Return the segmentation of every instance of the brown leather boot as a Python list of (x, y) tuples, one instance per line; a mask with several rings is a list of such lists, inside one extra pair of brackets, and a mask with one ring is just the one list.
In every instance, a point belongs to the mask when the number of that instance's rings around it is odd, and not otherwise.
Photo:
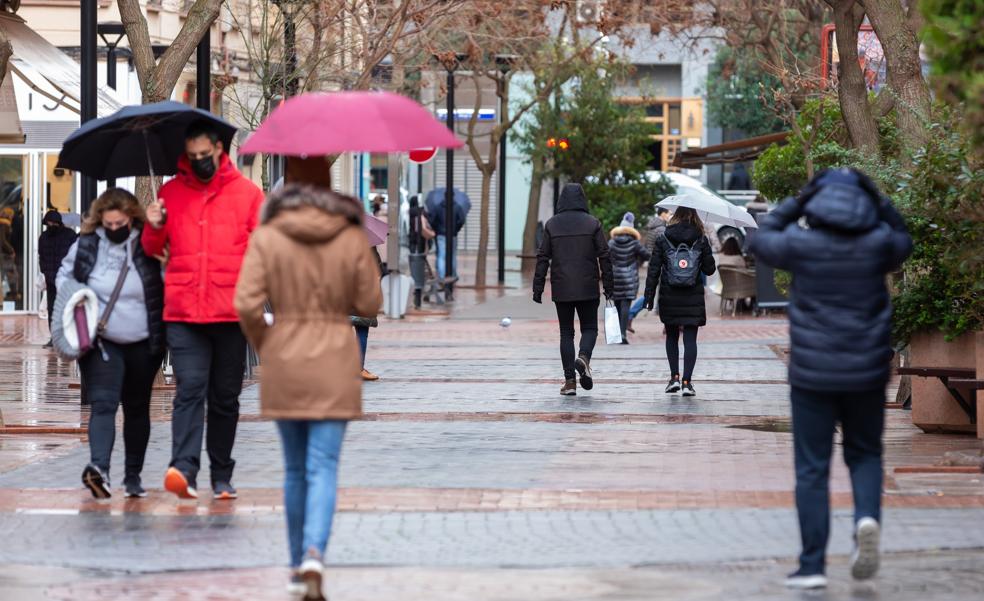
[(577, 385), (575, 379), (566, 380), (565, 384), (560, 391), (561, 396), (576, 396)]

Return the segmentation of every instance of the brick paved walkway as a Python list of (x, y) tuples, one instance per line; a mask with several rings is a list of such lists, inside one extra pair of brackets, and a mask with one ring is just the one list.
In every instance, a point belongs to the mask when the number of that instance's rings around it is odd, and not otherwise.
[[(560, 398), (555, 326), (548, 307), (527, 307), (523, 292), (487, 293), (484, 304), (468, 303), (479, 294), (464, 290), (451, 318), (421, 316), (384, 324), (370, 336), (369, 365), (384, 379), (365, 388), (367, 419), (351, 426), (344, 451), (337, 526), (330, 550), (329, 592), (341, 600), (796, 599), (779, 586), (797, 551), (785, 367), (773, 348), (786, 342), (784, 320), (714, 320), (702, 331), (695, 400), (662, 394), (665, 357), (658, 319), (642, 318), (632, 346), (599, 347), (595, 361), (597, 388), (574, 399)], [(279, 445), (272, 426), (258, 418), (257, 386), (247, 386), (242, 398), (244, 416), (237, 445), (239, 501), (178, 503), (159, 489), (169, 450), (169, 390), (154, 393), (154, 425), (144, 478), (152, 493), (146, 500), (94, 502), (77, 485), (87, 454), (84, 411), (78, 406), (73, 369), (39, 347), (47, 337), (39, 319), (0, 317), (0, 409), (7, 427), (0, 430), (0, 594), (2, 601), (106, 599), (284, 599), (285, 558)], [(822, 599), (978, 599), (984, 591), (984, 474), (932, 472), (944, 452), (976, 448), (973, 438), (923, 434), (911, 426), (908, 413), (890, 409), (886, 434), (885, 569), (876, 584), (858, 588), (846, 579), (845, 554), (850, 550), (850, 486), (843, 466), (836, 466), (831, 486), (835, 510), (830, 590)], [(509, 329), (497, 325), (503, 310), (519, 316)], [(117, 447), (113, 475), (118, 481), (122, 449)]]

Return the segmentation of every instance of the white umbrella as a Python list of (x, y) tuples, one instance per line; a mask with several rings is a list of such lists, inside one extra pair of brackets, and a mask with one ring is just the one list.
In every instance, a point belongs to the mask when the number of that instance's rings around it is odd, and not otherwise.
[(704, 223), (714, 223), (736, 227), (742, 227), (757, 228), (757, 224), (748, 212), (726, 200), (710, 194), (693, 193), (689, 190), (685, 190), (684, 193), (670, 196), (661, 201), (656, 205), (674, 210), (680, 207), (690, 208), (696, 211)]

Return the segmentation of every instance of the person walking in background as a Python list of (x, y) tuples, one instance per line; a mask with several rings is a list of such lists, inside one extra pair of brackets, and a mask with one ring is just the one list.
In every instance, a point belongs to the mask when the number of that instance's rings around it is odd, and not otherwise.
[(6, 283), (6, 293), (3, 300), (16, 303), (22, 301), (21, 290), (20, 271), (18, 267), (17, 250), (14, 243), (14, 237), (13, 222), (15, 218), (15, 208), (7, 206), (0, 209), (0, 275)]
[(624, 216), (620, 226), (612, 229), (609, 246), (614, 278), (613, 299), (618, 310), (622, 336), (622, 344), (629, 344), (626, 331), (630, 317), (630, 308), (638, 292), (640, 283), (639, 270), (642, 263), (650, 259), (650, 252), (640, 243), (641, 235), (634, 227), (634, 214), (628, 211)]
[[(648, 250), (652, 249), (657, 239), (665, 232), (668, 222), (672, 215), (670, 211), (664, 207), (657, 206), (656, 209), (656, 214), (649, 219), (644, 230), (643, 247)], [(645, 309), (645, 297), (644, 295), (637, 298), (632, 304), (629, 311), (627, 329), (628, 333), (635, 333), (633, 326), (633, 320)]]
[[(594, 388), (590, 362), (598, 334), (599, 278), (606, 298), (611, 299), (614, 292), (613, 270), (608, 246), (600, 222), (589, 213), (588, 202), (580, 184), (566, 184), (560, 194), (557, 214), (548, 221), (544, 228), (543, 240), (538, 251), (533, 287), (533, 302), (542, 303), (548, 269), (550, 273), (552, 299), (556, 306), (560, 330), (560, 350), (565, 380), (560, 395), (576, 396), (577, 386), (575, 371), (580, 375), (581, 388), (588, 390)], [(581, 335), (578, 355), (575, 360), (574, 329), (575, 313), (579, 319)]]
[[(436, 235), (436, 268), (438, 276), (447, 286), (450, 281), (456, 281), (458, 276), (457, 271), (457, 252), (453, 252), (450, 266), (446, 265), (448, 256), (446, 240), (446, 217), (443, 203), (439, 209), (429, 216), (431, 225)], [(464, 210), (458, 203), (454, 202), (453, 214), (456, 222), (450, 225), (453, 229), (453, 246), (457, 250), (458, 235), (466, 222), (466, 215)]]
[(165, 284), (165, 319), (170, 355), (177, 383), (172, 420), (172, 458), (165, 477), (165, 488), (181, 498), (196, 498), (206, 409), (208, 426), (206, 439), (214, 497), (233, 500), (238, 495), (231, 482), (235, 461), (231, 458), (239, 416), (239, 399), (244, 375), (247, 347), (233, 304), (234, 290), (251, 231), (256, 227), (264, 193), (240, 173), (230, 160), (215, 129), (206, 122), (191, 124), (185, 135), (185, 154), (178, 159), (178, 175), (160, 189), (160, 201), (147, 206), (148, 226), (143, 230), (142, 241), (146, 255), (161, 256), (168, 250)]
[(753, 190), (750, 176), (744, 164), (742, 163), (737, 163), (728, 180), (726, 189), (731, 190)]
[(885, 389), (890, 377), (892, 307), (885, 276), (898, 270), (913, 248), (902, 217), (865, 174), (853, 169), (822, 170), (796, 197), (788, 199), (762, 219), (750, 246), (760, 262), (793, 273), (789, 310), (791, 349), (789, 366), (796, 477), (796, 501), (802, 541), (799, 568), (786, 579), (789, 588), (825, 588), (825, 558), (830, 526), (829, 476), (836, 423), (842, 426), (844, 459), (850, 471), (855, 507), (855, 550), (851, 559), (851, 574), (856, 579), (869, 579), (877, 573), (879, 561), (882, 479), (882, 436), (884, 424)]
[[(706, 312), (704, 286), (700, 275), (712, 275), (716, 268), (710, 244), (704, 233), (704, 225), (697, 212), (690, 208), (680, 207), (674, 213), (664, 234), (656, 242), (652, 250), (645, 294), (645, 307), (651, 311), (656, 305), (657, 284), (659, 288), (658, 305), (659, 317), (666, 327), (666, 351), (671, 375), (665, 391), (669, 394), (683, 391), (683, 396), (695, 396), (696, 392), (692, 382), (692, 376), (696, 362), (698, 328), (706, 325)], [(681, 379), (679, 361), (679, 340), (682, 331), (684, 344), (684, 371)]]
[(427, 262), (427, 256), (429, 241), (435, 238), (435, 233), (430, 225), (425, 208), (419, 204), (419, 196), (410, 197), (408, 243), (410, 272), (414, 280), (414, 307), (419, 309), (422, 304), (423, 290), (426, 285), (428, 267)]
[[(43, 224), (46, 230), (41, 233), (38, 242), (39, 268), (45, 279), (49, 332), (50, 332), (55, 301), (57, 294), (57, 276), (63, 260), (77, 238), (76, 233), (71, 229), (64, 226), (61, 214), (55, 210), (50, 210), (43, 216)], [(53, 345), (50, 339), (43, 347), (49, 348)]]
[[(144, 220), (144, 210), (135, 196), (120, 188), (110, 188), (94, 201), (81, 227), (82, 235), (70, 247), (57, 273), (57, 287), (65, 293), (85, 285), (98, 296), (100, 319), (106, 322), (97, 347), (78, 359), (91, 408), (88, 429), (90, 461), (82, 473), (82, 482), (96, 498), (111, 498), (110, 461), (115, 439), (117, 409), (122, 403), (125, 452), (124, 488), (126, 497), (146, 497), (141, 478), (151, 428), (150, 403), (154, 379), (162, 363), (165, 347), (163, 312), (164, 293), (159, 261), (145, 254), (139, 242)], [(53, 218), (49, 212), (45, 221), (50, 223)]]
[[(365, 368), (365, 364), (368, 347), (368, 340), (370, 329), (378, 327), (378, 319), (377, 314), (379, 310), (378, 306), (364, 316), (351, 316), (350, 319), (359, 342), (361, 362), (361, 376), (364, 381), (379, 381), (379, 376), (371, 372)], [(382, 273), (382, 260), (376, 247), (370, 247), (370, 252), (375, 260), (375, 273), (379, 279)]]
[[(383, 303), (378, 268), (362, 226), (362, 203), (325, 189), (288, 183), (284, 189), (271, 195), (263, 209), (262, 224), (252, 238), (234, 300), (246, 335), (260, 356), (263, 367), (260, 392), (262, 416), (276, 421), (282, 443), (285, 465), (284, 493), (293, 588), (310, 599), (322, 599), (323, 559), (330, 536), (336, 498), (338, 462), (347, 422), (362, 415), (360, 361), (348, 315), (373, 315)], [(273, 307), (272, 320), (264, 317), (268, 303)]]

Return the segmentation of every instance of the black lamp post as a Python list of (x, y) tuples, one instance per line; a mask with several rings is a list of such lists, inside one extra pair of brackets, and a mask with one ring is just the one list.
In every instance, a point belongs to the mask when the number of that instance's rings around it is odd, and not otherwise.
[[(97, 64), (96, 49), (97, 11), (97, 0), (81, 0), (80, 13), (81, 79), (80, 122), (85, 123), (97, 117)], [(81, 207), (83, 214), (87, 212), (96, 196), (96, 180), (91, 177), (83, 176), (80, 183)]]
[[(453, 189), (454, 185), (454, 151), (449, 146), (446, 150), (445, 220), (445, 296), (446, 300), (453, 300), (453, 286), (451, 282), (455, 257), (454, 239), (456, 235), (455, 228), (455, 209)], [(463, 54), (456, 54), (452, 57), (440, 56), (436, 57), (444, 66), (447, 71), (446, 125), (453, 135), (455, 131), (455, 71), (468, 56)]]
[[(118, 22), (103, 22), (98, 24), (96, 30), (99, 37), (101, 38), (107, 49), (107, 62), (106, 81), (108, 86), (114, 90), (117, 90), (117, 74), (116, 63), (117, 55), (116, 50), (125, 33), (122, 23)], [(107, 178), (106, 183), (107, 187), (115, 187), (116, 183), (114, 178)]]
[[(497, 226), (498, 280), (499, 285), (503, 285), (505, 281), (505, 250), (506, 178), (507, 144), (507, 136), (505, 131), (499, 142), (499, 168)], [(503, 77), (497, 82), (500, 87), (499, 94), (500, 101), (499, 114), (501, 125), (508, 109), (507, 101), (508, 91), (505, 87), (509, 85), (506, 77), (517, 57), (513, 55), (500, 54), (495, 56), (496, 64)]]
[(197, 107), (206, 111), (211, 111), (211, 62), (210, 29), (206, 29), (196, 49), (196, 73)]

